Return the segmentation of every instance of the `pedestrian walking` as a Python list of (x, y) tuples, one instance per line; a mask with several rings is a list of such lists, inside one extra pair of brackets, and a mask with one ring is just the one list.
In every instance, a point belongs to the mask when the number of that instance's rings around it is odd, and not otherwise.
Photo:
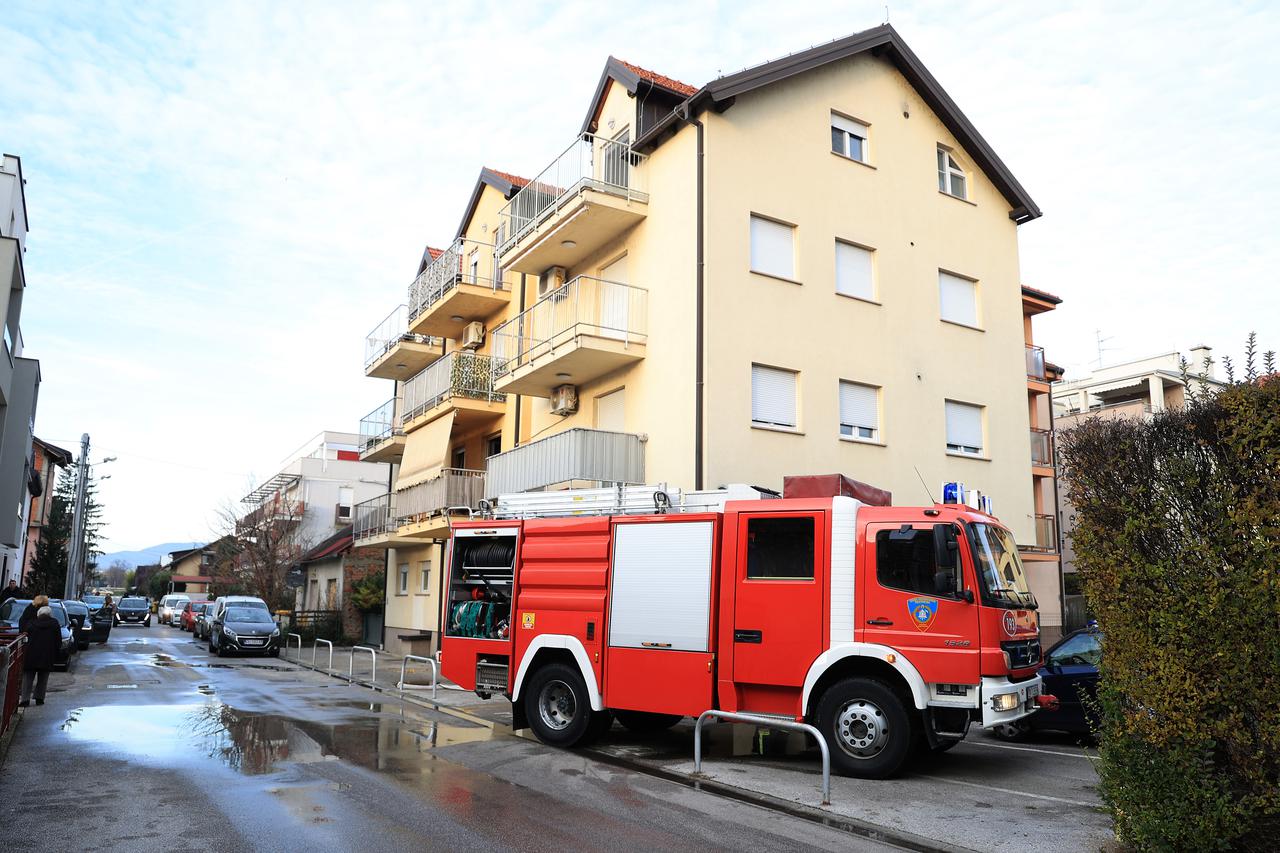
[(49, 604), (49, 598), (45, 595), (37, 595), (23, 612), (19, 620), (19, 630), (28, 634), (31, 625), (37, 617), (39, 609)]
[(27, 632), (28, 640), (25, 652), (19, 707), (28, 707), (34, 690), (36, 706), (44, 704), (49, 675), (56, 661), (57, 653), (61, 646), (61, 627), (47, 603), (40, 607)]

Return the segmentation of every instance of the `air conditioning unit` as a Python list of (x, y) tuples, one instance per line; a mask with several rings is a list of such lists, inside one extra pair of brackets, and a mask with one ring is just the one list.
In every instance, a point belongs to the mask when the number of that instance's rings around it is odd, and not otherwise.
[(577, 387), (571, 384), (562, 384), (552, 389), (550, 400), (550, 412), (555, 415), (570, 415), (579, 411)]
[(473, 350), (478, 348), (483, 344), (485, 335), (485, 328), (483, 322), (475, 321), (469, 323), (464, 327), (461, 346), (464, 348)]
[(567, 271), (565, 267), (559, 266), (552, 266), (539, 275), (538, 296), (542, 297), (557, 290), (563, 286), (567, 279)]

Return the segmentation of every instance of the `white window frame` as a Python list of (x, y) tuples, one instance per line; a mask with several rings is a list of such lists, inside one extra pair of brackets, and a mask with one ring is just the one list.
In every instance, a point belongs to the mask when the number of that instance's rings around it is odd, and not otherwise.
[[(869, 126), (865, 123), (833, 110), (830, 113), (830, 126), (832, 133), (832, 153), (845, 158), (865, 164), (869, 164)], [(852, 153), (851, 138), (857, 138), (861, 141), (860, 150), (861, 156), (856, 156)], [(838, 150), (835, 146), (838, 137), (842, 147)]]
[[(974, 329), (981, 330), (982, 326), (981, 306), (979, 296), (979, 284), (978, 280), (943, 269), (938, 269), (939, 316), (942, 321)], [(944, 295), (947, 289), (947, 279), (970, 284), (972, 300), (972, 319), (947, 315), (947, 301)]]
[[(799, 432), (799, 371), (757, 363), (751, 363), (751, 426), (760, 428), (795, 432)], [(767, 378), (774, 373), (773, 379), (777, 381), (791, 381), (791, 424), (785, 421), (766, 418), (758, 418), (757, 414), (763, 406), (757, 407), (757, 378)]]
[[(879, 304), (877, 265), (876, 251), (870, 247), (847, 240), (836, 238), (834, 250), (835, 278), (834, 282), (835, 292), (840, 295), (850, 298), (872, 303)], [(840, 260), (842, 247), (853, 249), (867, 254), (869, 262), (869, 293), (865, 295), (857, 293), (852, 293), (841, 289)]]
[[(980, 458), (986, 458), (985, 450), (986, 442), (985, 426), (986, 416), (986, 409), (984, 405), (955, 400), (947, 399), (944, 404), (944, 428), (946, 432), (946, 449), (949, 454)], [(976, 410), (981, 443), (977, 446), (951, 441), (951, 417), (952, 407)]]
[[(796, 278), (796, 256), (795, 225), (770, 217), (752, 212), (749, 217), (749, 270), (754, 273), (794, 282)], [(786, 229), (789, 244), (785, 271), (779, 266), (772, 266), (769, 258), (765, 257), (765, 240), (772, 228)], [(759, 230), (756, 223), (760, 223)], [(773, 236), (780, 235), (780, 231)]]
[[(950, 149), (940, 144), (937, 148), (937, 169), (940, 192), (962, 200), (969, 201), (967, 191), (969, 183), (969, 178), (967, 172), (960, 164), (959, 160)], [(961, 180), (958, 193), (955, 179)]]
[(473, 249), (469, 256), (469, 267), (470, 281), (466, 283), (475, 284), (479, 284), (479, 249)]
[(432, 560), (427, 560), (420, 560), (418, 565), (419, 573), (419, 585), (418, 594), (430, 594), (430, 576), (432, 568)]
[[(838, 401), (839, 435), (844, 440), (881, 444), (881, 405), (882, 389), (878, 386), (852, 380), (840, 379), (838, 383)], [(844, 407), (844, 386), (853, 386), (871, 391), (874, 398), (874, 427), (846, 421)]]
[(408, 580), (410, 568), (410, 564), (406, 562), (398, 564), (397, 596), (403, 596), (408, 594)]

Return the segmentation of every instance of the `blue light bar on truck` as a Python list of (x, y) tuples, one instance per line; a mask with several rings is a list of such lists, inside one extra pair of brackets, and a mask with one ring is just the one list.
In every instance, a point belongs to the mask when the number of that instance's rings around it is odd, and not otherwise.
[(957, 482), (948, 482), (943, 484), (942, 491), (942, 504), (962, 504), (966, 502), (966, 491), (963, 483)]

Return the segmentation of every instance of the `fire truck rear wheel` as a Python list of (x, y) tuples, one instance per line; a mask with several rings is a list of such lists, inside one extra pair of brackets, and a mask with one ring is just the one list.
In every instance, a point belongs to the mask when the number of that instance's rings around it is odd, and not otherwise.
[(542, 667), (535, 672), (524, 695), (525, 711), (530, 728), (539, 740), (549, 745), (568, 748), (582, 744), (593, 734), (598, 735), (602, 723), (601, 714), (592, 711), (585, 683), (576, 669), (562, 663), (553, 663)]
[(677, 715), (621, 710), (615, 712), (616, 719), (628, 730), (634, 733), (641, 734), (654, 733), (668, 729), (680, 722), (684, 717)]
[(824, 692), (817, 709), (818, 728), (828, 743), (832, 763), (841, 774), (863, 778), (880, 779), (890, 777), (899, 770), (909, 755), (913, 739), (912, 725), (907, 709), (895, 691), (880, 681), (868, 678), (849, 678), (836, 683)]

